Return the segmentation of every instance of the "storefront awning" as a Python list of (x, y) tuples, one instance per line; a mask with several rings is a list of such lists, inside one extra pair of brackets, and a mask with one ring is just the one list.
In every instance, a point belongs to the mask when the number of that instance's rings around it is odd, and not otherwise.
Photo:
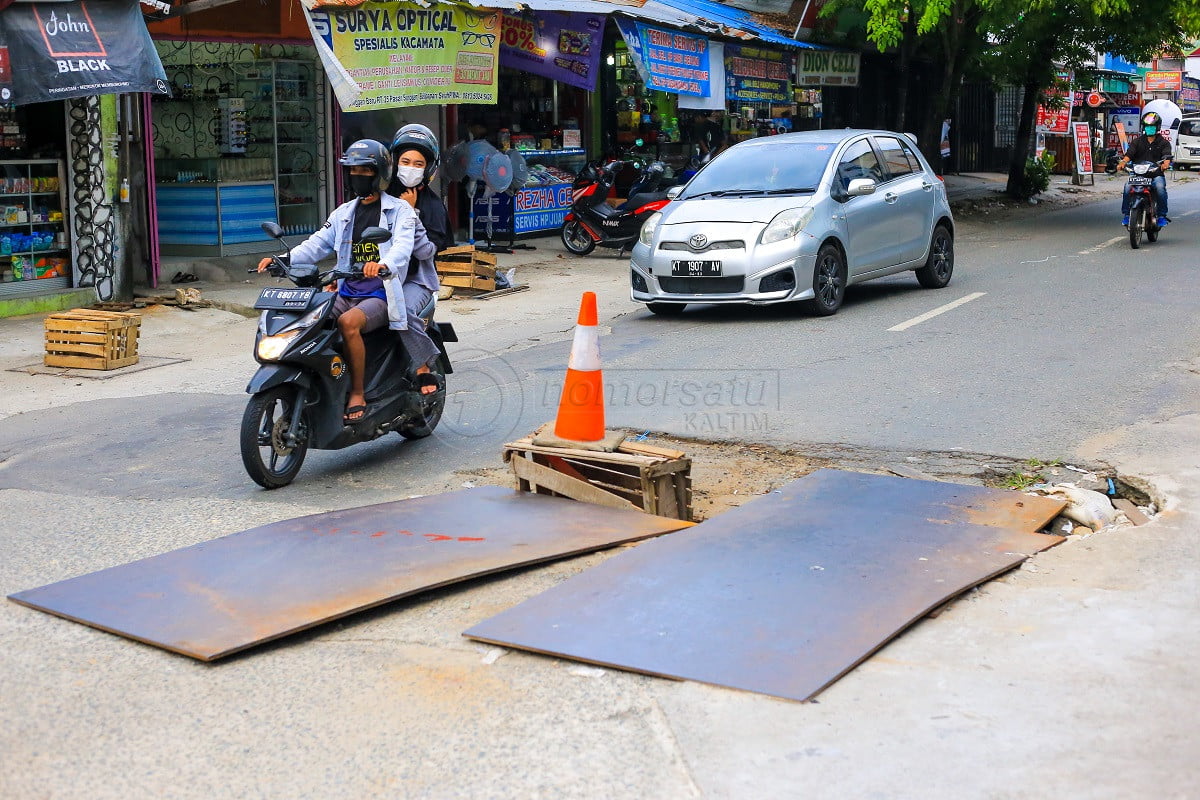
[(15, 2), (0, 12), (0, 101), (19, 105), (93, 95), (145, 92), (164, 94), (169, 92), (165, 74), (136, 0), (70, 0), (66, 2)]

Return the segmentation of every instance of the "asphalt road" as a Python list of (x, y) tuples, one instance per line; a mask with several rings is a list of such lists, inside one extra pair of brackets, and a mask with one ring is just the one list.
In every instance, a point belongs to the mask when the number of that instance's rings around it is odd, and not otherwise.
[[(1119, 569), (1140, 557), (1128, 539), (1050, 551), (1050, 576), (1025, 570), (899, 640), (810, 705), (608, 671), (515, 652), (493, 661), (459, 632), (607, 557), (598, 554), (413, 598), (210, 667), (7, 603), (0, 604), (0, 797), (97, 797), (918, 797), (1165, 796), (1178, 787), (1167, 761), (1197, 750), (1186, 725), (1137, 716), (1136, 708), (1170, 708), (1163, 692), (1195, 699), (1187, 673), (1163, 658), (1162, 632), (1122, 607), (1105, 614), (1108, 655), (1084, 634), (1095, 619), (1077, 616), (1127, 589), (1155, 594), (1145, 567), (1131, 577)], [(630, 306), (608, 321), (601, 349), (612, 396), (610, 424), (704, 437), (817, 450), (845, 444), (906, 451), (965, 450), (1049, 459), (1108, 455), (1101, 444), (1116, 430), (1194, 413), (1197, 318), (1200, 187), (1173, 185), (1174, 222), (1159, 242), (1131, 252), (1110, 203), (962, 224), (955, 277), (948, 288), (931, 292), (906, 275), (852, 288), (839, 315), (818, 320), (790, 308), (695, 308), (672, 320)], [(248, 484), (235, 451), (242, 375), (128, 398), (116, 394), (0, 419), (0, 592), (11, 593), (281, 518), (391, 499), (457, 480), (452, 471), (498, 465), (498, 445), (552, 417), (571, 326), (521, 331), (518, 321), (484, 330), (456, 348), (455, 392), (437, 436), (401, 445), (393, 438), (335, 453), (313, 453), (295, 486), (267, 494)], [(1161, 626), (1193, 613), (1196, 579), (1169, 569), (1197, 563), (1194, 543), (1148, 535), (1169, 590), (1159, 610)], [(1094, 574), (1096, 585), (1033, 633), (1028, 616), (1057, 602)], [(1129, 742), (1091, 735), (1111, 724), (1144, 747), (1125, 763)], [(1063, 681), (1099, 681), (1103, 692), (1064, 694)], [(247, 338), (252, 322), (229, 326), (230, 342)], [(1094, 783), (1097, 769), (1118, 764), (1122, 773)], [(625, 270), (612, 258), (612, 281), (620, 285)], [(1154, 692), (1130, 688), (1139, 680), (1157, 681)]]

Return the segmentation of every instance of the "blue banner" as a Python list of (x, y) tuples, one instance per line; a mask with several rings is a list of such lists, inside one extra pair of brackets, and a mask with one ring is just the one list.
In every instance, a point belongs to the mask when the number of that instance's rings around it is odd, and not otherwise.
[(618, 27), (629, 48), (645, 84), (649, 88), (677, 94), (705, 97), (710, 95), (709, 42), (706, 37), (688, 34), (648, 25), (616, 16)]
[(523, 188), (514, 195), (507, 192), (487, 198), (479, 197), (474, 198), (475, 224), (475, 234), (478, 239), (485, 235), (487, 222), (492, 222), (492, 234), (508, 234), (515, 222), (514, 235), (560, 228), (572, 204), (572, 183), (563, 183)]

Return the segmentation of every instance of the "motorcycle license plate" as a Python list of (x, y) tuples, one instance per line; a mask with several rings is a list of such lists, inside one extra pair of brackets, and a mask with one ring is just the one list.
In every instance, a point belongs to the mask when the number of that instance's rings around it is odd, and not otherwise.
[(263, 289), (254, 305), (254, 309), (287, 310), (303, 309), (307, 308), (316, 291), (314, 288), (294, 288), (268, 287)]
[(672, 262), (672, 277), (720, 277), (722, 273), (722, 266), (720, 261), (698, 260), (678, 260)]
[(1152, 178), (1146, 177), (1134, 176), (1129, 179), (1129, 184), (1133, 186), (1148, 186), (1152, 184)]

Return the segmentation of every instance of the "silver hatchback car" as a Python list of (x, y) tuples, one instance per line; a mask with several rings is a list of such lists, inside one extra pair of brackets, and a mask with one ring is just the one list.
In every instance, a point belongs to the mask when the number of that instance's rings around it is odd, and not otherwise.
[(950, 283), (954, 262), (954, 224), (944, 186), (907, 135), (884, 131), (831, 130), (803, 132), (748, 140), (727, 149), (696, 174), (669, 205), (646, 221), (631, 256), (632, 298), (659, 314), (677, 314), (689, 303), (770, 303), (804, 301), (818, 316), (837, 313), (848, 285), (912, 269), (922, 287), (941, 288)]

